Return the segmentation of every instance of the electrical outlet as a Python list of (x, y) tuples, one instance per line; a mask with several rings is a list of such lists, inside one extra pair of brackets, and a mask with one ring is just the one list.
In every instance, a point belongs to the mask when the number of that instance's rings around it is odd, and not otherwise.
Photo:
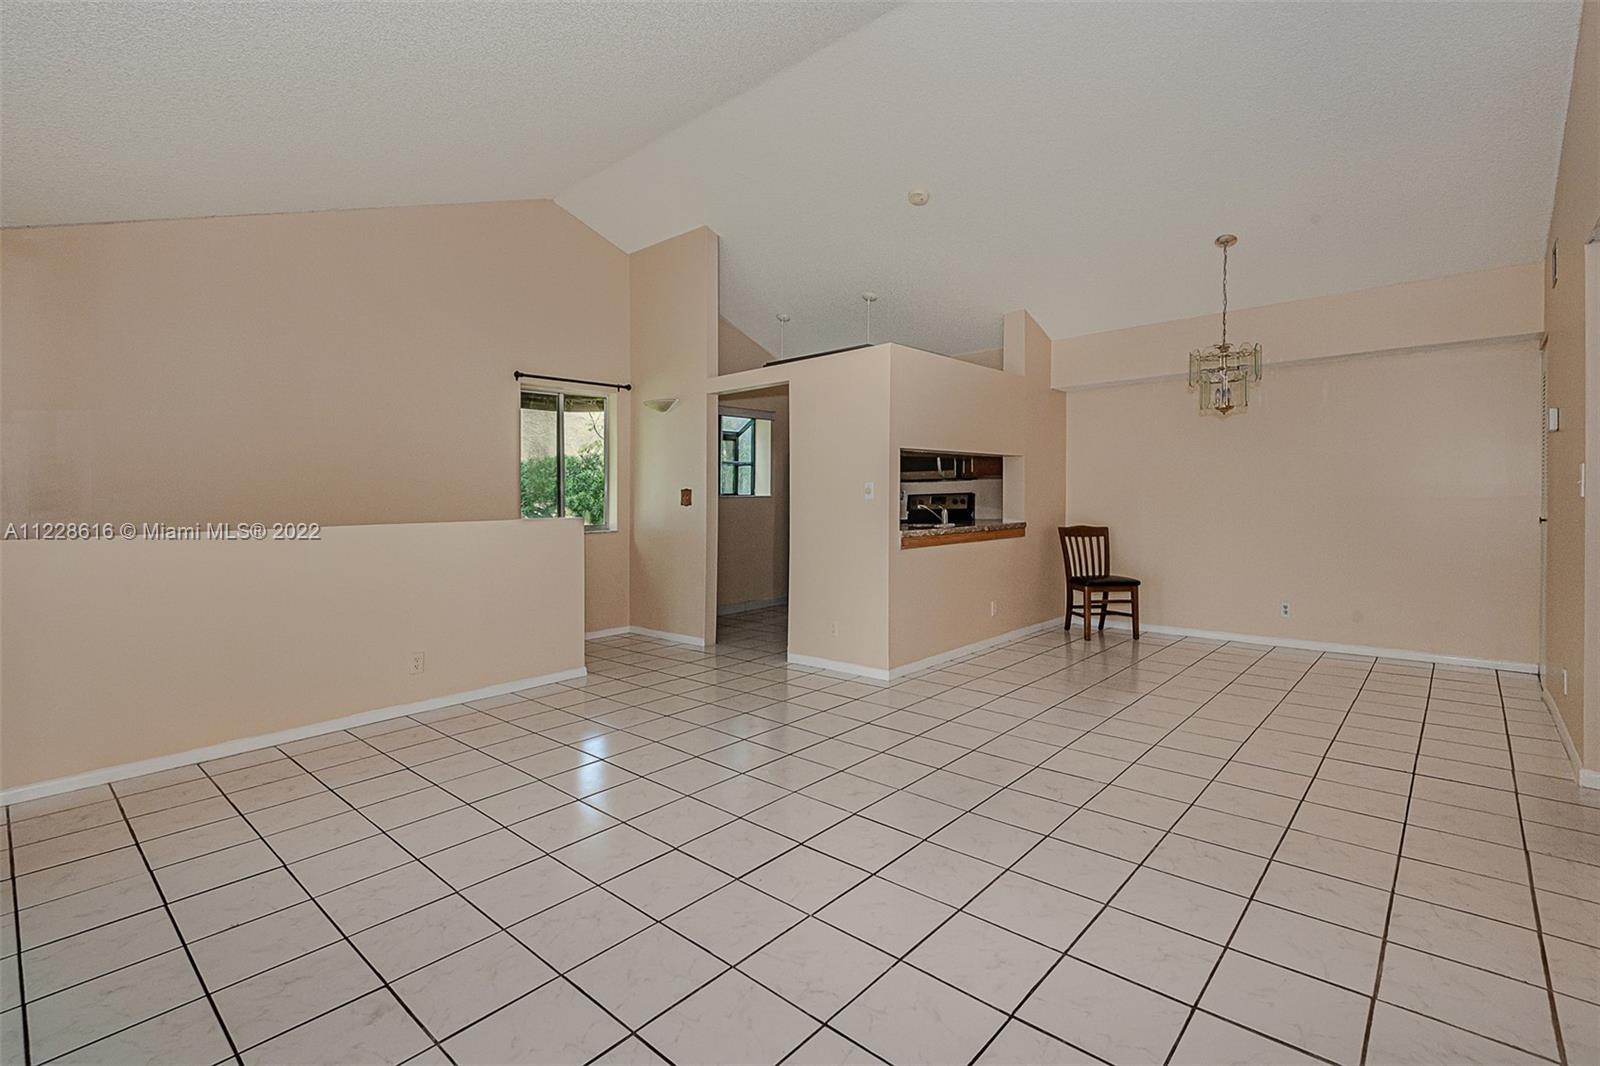
[(997, 614), (997, 610), (998, 606), (996, 601), (990, 600), (990, 616), (994, 618)]
[(418, 675), (424, 673), (425, 669), (425, 653), (420, 651), (411, 653), (410, 662), (409, 673), (413, 675)]
[(828, 624), (829, 635), (833, 637), (837, 637), (839, 633), (839, 630), (837, 621), (830, 621)]
[(1280, 603), (1280, 615), (1284, 618), (1291, 618), (1291, 605), (1290, 601), (1286, 600)]
[(864, 501), (871, 501), (875, 499), (875, 482), (865, 482), (863, 489), (863, 497)]

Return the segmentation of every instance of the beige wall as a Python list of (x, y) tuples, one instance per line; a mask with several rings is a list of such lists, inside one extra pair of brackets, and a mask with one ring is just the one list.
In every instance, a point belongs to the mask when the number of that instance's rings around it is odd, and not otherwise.
[[(1262, 344), (1266, 364), (1515, 336), (1536, 336), (1543, 328), (1539, 263), (1528, 264), (1356, 291), (1349, 293), (1230, 311), (1230, 332)], [(1216, 342), (1220, 328), (1218, 314), (1054, 340), (1054, 385), (1065, 389), (1186, 374), (1188, 351)]]
[[(1068, 520), (1111, 526), (1114, 570), (1143, 578), (1142, 616), (1152, 624), (1526, 663), (1536, 659), (1538, 623), (1538, 359), (1536, 342), (1521, 339), (1271, 367), (1247, 410), (1225, 419), (1201, 415), (1182, 378), (1073, 391), (1067, 398)], [(1283, 599), (1291, 602), (1291, 618), (1278, 614)], [(1254, 337), (1247, 321), (1238, 334)]]
[[(0, 508), (6, 521), (316, 521), (327, 525), (500, 519), (517, 515), (517, 370), (622, 382), (629, 370), (628, 257), (549, 200), (9, 230), (0, 235), (0, 340), (5, 386), (0, 414), (4, 477)], [(617, 494), (621, 534), (586, 538), (588, 627), (626, 625), (629, 486), (624, 462)], [(629, 411), (620, 404), (618, 454), (626, 455)]]
[[(791, 528), (788, 651), (796, 657), (883, 673), (1062, 614), (1062, 574), (1054, 534), (1063, 512), (1064, 457), (1063, 396), (1049, 387), (1050, 341), (1032, 319), (1019, 312), (1006, 318), (1007, 355), (1020, 372), (1009, 373), (896, 345), (883, 345), (723, 377), (713, 385), (728, 394), (789, 383)], [(899, 449), (927, 448), (1020, 455), (1026, 459), (1025, 538), (902, 551), (898, 525)]]
[[(891, 667), (889, 641), (889, 552), (898, 547), (897, 459), (890, 457), (890, 348), (887, 344), (800, 362), (780, 369), (790, 378), (790, 471), (791, 517), (789, 613), (790, 654), (884, 671)], [(875, 487), (873, 500), (864, 500), (864, 485), (870, 481)]]
[[(1600, 225), (1600, 4), (1584, 5), (1549, 239), (1559, 243), (1559, 283), (1552, 277), (1548, 255), (1544, 275), (1544, 301), (1549, 404), (1561, 409), (1561, 428), (1547, 439), (1548, 546), (1545, 683), (1587, 768), (1600, 771), (1600, 708), (1585, 696), (1587, 679), (1600, 673), (1600, 580), (1600, 493), (1590, 490), (1586, 499), (1577, 496), (1578, 470), (1584, 462), (1592, 485), (1600, 456), (1600, 422), (1587, 402), (1600, 387), (1600, 338), (1586, 338), (1586, 315), (1600, 314), (1600, 309), (1585, 306), (1600, 291), (1586, 275), (1586, 246)], [(1563, 669), (1568, 674), (1565, 692), (1560, 679)]]
[(773, 360), (774, 355), (726, 319), (718, 316), (718, 373), (726, 374), (756, 369)]
[[(114, 540), (91, 543), (9, 541), (0, 546), (6, 588), (0, 627), (5, 669), (0, 676), (0, 788), (8, 789), (356, 714), (583, 667), (582, 634), (572, 615), (537, 607), (578, 601), (584, 536), (577, 521), (509, 521), (339, 526), (325, 529), (319, 542)], [(412, 676), (409, 656), (425, 652), (425, 672)]]
[[(630, 255), (631, 338), (634, 422), (630, 608), (632, 625), (701, 641), (714, 640), (716, 593), (714, 576), (717, 551), (714, 436), (716, 398), (708, 395), (707, 380), (716, 374), (718, 345), (717, 237), (702, 227)], [(676, 405), (661, 413), (644, 407), (646, 400), (676, 398)], [(692, 506), (680, 506), (680, 490), (691, 490)]]
[(1020, 515), (1028, 524), (1023, 538), (901, 550), (897, 538), (890, 556), (890, 662), (896, 668), (1062, 615), (1064, 608), (1064, 579), (1056, 530), (1065, 515), (1065, 396), (1051, 388), (1051, 341), (1026, 312), (1014, 312), (1005, 319), (1005, 372), (897, 346), (893, 351), (891, 455), (905, 448), (1021, 456), (1022, 484), (1006, 483), (1008, 517), (1017, 516), (1017, 489), (1023, 490)]

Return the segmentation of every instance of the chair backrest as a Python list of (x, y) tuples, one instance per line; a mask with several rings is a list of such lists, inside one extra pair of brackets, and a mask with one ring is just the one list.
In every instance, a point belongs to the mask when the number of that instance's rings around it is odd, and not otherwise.
[(1075, 577), (1105, 577), (1110, 571), (1109, 528), (1104, 526), (1074, 525), (1058, 528), (1068, 581)]

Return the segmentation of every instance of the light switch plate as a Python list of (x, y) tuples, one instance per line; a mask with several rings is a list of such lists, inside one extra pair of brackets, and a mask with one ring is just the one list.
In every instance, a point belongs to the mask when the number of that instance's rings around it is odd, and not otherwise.
[(1559, 407), (1549, 407), (1547, 410), (1547, 431), (1552, 433), (1559, 431), (1560, 411)]
[(875, 499), (875, 482), (864, 482), (863, 500), (870, 501)]

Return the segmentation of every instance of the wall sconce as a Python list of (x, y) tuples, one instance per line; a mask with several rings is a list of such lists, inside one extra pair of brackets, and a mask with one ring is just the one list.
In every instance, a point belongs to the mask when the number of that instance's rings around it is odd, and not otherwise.
[(643, 401), (645, 406), (650, 409), (659, 413), (665, 413), (671, 410), (678, 401), (676, 397), (652, 399)]

